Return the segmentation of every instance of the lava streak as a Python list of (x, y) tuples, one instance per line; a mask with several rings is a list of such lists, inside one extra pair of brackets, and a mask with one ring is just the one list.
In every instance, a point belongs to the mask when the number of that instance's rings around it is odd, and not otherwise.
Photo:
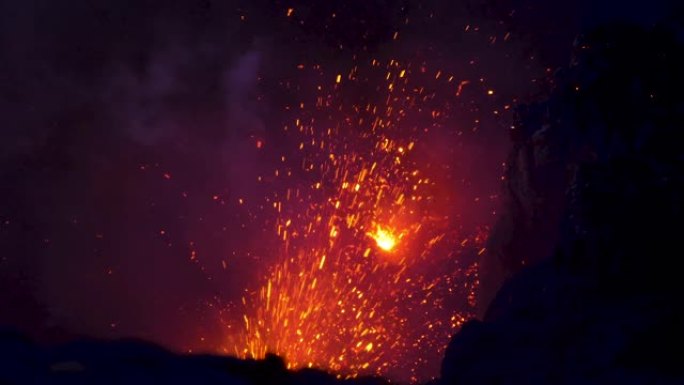
[[(263, 357), (268, 351), (283, 356), (291, 368), (320, 367), (348, 376), (375, 374), (415, 381), (426, 379), (436, 374), (443, 350), (451, 335), (471, 314), (477, 281), (477, 264), (472, 258), (461, 259), (465, 245), (481, 245), (485, 237), (460, 231), (454, 213), (454, 193), (448, 184), (449, 168), (428, 144), (437, 135), (450, 135), (451, 120), (446, 111), (435, 107), (435, 95), (426, 85), (439, 81), (440, 86), (458, 88), (452, 77), (427, 74), (424, 67), (419, 70), (415, 81), (409, 80), (414, 69), (393, 60), (383, 66), (373, 59), (366, 75), (356, 66), (346, 75), (329, 75), (314, 65), (315, 76), (328, 79), (327, 86), (317, 86), (314, 100), (301, 101), (299, 110), (283, 128), (284, 134), (293, 145), (292, 152), (282, 155), (283, 166), (273, 173), (285, 180), (270, 202), (278, 215), (274, 234), (282, 241), (278, 259), (263, 279), (261, 287), (245, 296), (241, 330), (231, 337), (231, 350), (240, 357)], [(360, 89), (375, 84), (374, 97), (356, 97)]]

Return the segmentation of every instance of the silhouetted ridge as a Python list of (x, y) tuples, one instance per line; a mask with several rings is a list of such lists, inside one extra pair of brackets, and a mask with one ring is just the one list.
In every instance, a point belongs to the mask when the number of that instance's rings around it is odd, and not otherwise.
[(677, 269), (683, 231), (684, 197), (684, 100), (684, 48), (674, 33), (660, 28), (649, 30), (620, 25), (602, 28), (577, 40), (572, 64), (557, 73), (555, 88), (547, 100), (520, 109), (518, 124), (513, 131), (514, 149), (509, 159), (506, 184), (507, 206), (491, 237), (486, 265), (498, 267), (499, 277), (490, 276), (486, 284), (503, 278), (506, 282), (490, 304), (483, 321), (468, 322), (450, 343), (442, 368), (441, 384), (642, 384), (683, 383), (684, 371), (676, 352), (684, 346), (681, 272)]

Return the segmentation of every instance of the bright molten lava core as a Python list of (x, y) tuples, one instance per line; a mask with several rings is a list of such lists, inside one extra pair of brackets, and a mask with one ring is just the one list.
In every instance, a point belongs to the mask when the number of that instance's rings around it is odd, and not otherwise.
[(375, 232), (369, 234), (375, 241), (378, 247), (383, 250), (388, 252), (393, 250), (397, 243), (397, 239), (390, 231), (385, 229), (378, 225)]

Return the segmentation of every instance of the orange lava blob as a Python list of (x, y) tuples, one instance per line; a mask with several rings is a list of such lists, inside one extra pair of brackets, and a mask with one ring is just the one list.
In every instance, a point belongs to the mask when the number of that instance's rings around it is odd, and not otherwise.
[(393, 251), (396, 246), (398, 242), (398, 238), (388, 229), (383, 228), (382, 226), (378, 225), (374, 233), (369, 233), (368, 235), (375, 240), (377, 246), (384, 251), (389, 252)]

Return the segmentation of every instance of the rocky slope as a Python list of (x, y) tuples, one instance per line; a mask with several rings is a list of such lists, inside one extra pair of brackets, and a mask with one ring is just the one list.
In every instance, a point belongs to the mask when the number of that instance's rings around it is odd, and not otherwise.
[(684, 49), (674, 33), (660, 27), (648, 31), (626, 26), (608, 26), (578, 40), (572, 65), (557, 74), (555, 90), (546, 101), (520, 110), (520, 121), (514, 132), (515, 147), (509, 162), (507, 189), (507, 211), (493, 232), (486, 266), (498, 266), (499, 275), (484, 282), (493, 286), (502, 276), (505, 282), (487, 309), (482, 321), (469, 322), (450, 342), (443, 365), (440, 384), (634, 384), (684, 383), (684, 370), (680, 354), (684, 341), (684, 310), (681, 299), (684, 285), (678, 265), (681, 243), (684, 196)]

